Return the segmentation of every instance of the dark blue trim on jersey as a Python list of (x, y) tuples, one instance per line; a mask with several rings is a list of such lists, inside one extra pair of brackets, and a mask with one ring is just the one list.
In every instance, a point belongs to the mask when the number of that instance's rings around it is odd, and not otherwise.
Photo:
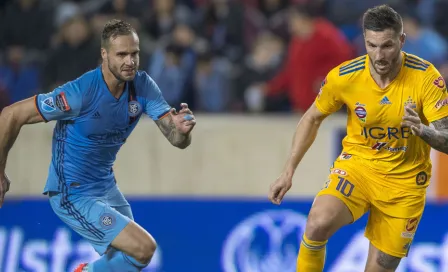
[(414, 66), (407, 63), (405, 63), (405, 66), (410, 68), (413, 69), (424, 71), (428, 70), (426, 68)]
[(415, 64), (417, 64), (417, 63), (422, 65), (426, 67), (426, 68), (429, 67), (429, 64), (424, 63), (424, 61), (420, 59), (416, 58), (412, 56), (409, 56), (407, 55), (405, 60)]
[(46, 124), (48, 121), (44, 116), (41, 111), (39, 107), (38, 99), (38, 95), (36, 95), (34, 100), (35, 102), (35, 106), (38, 113), (42, 118)]
[(345, 70), (347, 70), (353, 67), (360, 65), (364, 65), (365, 63), (366, 56), (365, 56), (360, 59), (354, 61), (348, 64), (341, 67), (340, 67), (339, 71), (341, 72)]
[(93, 234), (97, 238), (101, 240), (104, 238), (105, 234), (93, 225), (87, 221), (85, 217), (80, 214), (80, 213), (68, 199), (68, 188), (65, 180), (63, 167), (64, 157), (65, 140), (67, 129), (67, 121), (58, 121), (56, 131), (60, 133), (59, 138), (56, 134), (56, 142), (57, 140), (56, 151), (57, 156), (56, 159), (56, 172), (58, 176), (59, 180), (58, 189), (62, 194), (61, 203), (61, 207), (67, 210), (67, 213), (78, 221), (81, 225), (84, 228)]
[(406, 59), (405, 62), (405, 63), (409, 63), (407, 64), (418, 66), (426, 69), (430, 66), (426, 64), (418, 61), (419, 62), (415, 61)]
[(361, 70), (365, 69), (365, 66), (360, 66), (358, 67), (358, 66), (353, 69), (344, 71), (339, 73), (339, 77), (340, 76), (348, 74)]

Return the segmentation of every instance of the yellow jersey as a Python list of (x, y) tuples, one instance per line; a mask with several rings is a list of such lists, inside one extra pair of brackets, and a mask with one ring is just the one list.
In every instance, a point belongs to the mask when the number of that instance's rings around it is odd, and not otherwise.
[(347, 134), (342, 143), (345, 157), (355, 156), (375, 174), (382, 180), (392, 186), (400, 188), (425, 188), (430, 184), (426, 181), (431, 175), (430, 146), (420, 138), (411, 133), (410, 128), (401, 126), (405, 105), (410, 104), (420, 116), (422, 121), (426, 125), (437, 120), (448, 116), (448, 97), (444, 79), (432, 64), (414, 55), (402, 52), (403, 57), (401, 70), (394, 80), (385, 88), (380, 88), (370, 74), (369, 59), (367, 55), (345, 62), (331, 70), (322, 84), (321, 90), (316, 98), (315, 105), (323, 114), (328, 115), (337, 111), (345, 104), (348, 112), (347, 121)]

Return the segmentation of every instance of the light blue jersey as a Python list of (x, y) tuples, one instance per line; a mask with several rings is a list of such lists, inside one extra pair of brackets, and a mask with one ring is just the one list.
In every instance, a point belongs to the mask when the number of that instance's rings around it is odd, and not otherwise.
[(61, 86), (50, 93), (37, 95), (35, 100), (38, 111), (46, 122), (57, 120), (53, 135), (52, 158), (44, 193), (55, 192), (83, 195), (100, 196), (115, 186), (115, 178), (112, 168), (119, 150), (134, 129), (143, 113), (156, 120), (168, 113), (170, 109), (157, 85), (146, 72), (138, 71), (133, 81), (126, 83), (125, 90), (120, 98), (115, 98), (108, 89), (103, 77), (101, 67), (88, 72), (80, 77)]

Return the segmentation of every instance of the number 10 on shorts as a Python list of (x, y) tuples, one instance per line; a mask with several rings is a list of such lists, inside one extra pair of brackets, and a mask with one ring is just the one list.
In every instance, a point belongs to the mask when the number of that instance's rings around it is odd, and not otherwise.
[(336, 188), (337, 191), (341, 192), (344, 196), (349, 197), (352, 193), (354, 188), (354, 184), (353, 184), (348, 180), (344, 178), (339, 176), (339, 180), (338, 184)]

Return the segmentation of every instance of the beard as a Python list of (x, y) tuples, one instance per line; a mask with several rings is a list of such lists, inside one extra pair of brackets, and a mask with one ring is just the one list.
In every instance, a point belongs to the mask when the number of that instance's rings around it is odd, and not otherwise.
[(138, 62), (134, 67), (134, 71), (135, 73), (131, 76), (123, 76), (120, 72), (120, 67), (118, 67), (112, 66), (110, 61), (108, 58), (108, 67), (109, 71), (113, 74), (116, 79), (121, 82), (131, 81), (134, 79), (136, 72), (138, 69)]
[(399, 53), (390, 61), (384, 60), (375, 61), (373, 67), (375, 71), (378, 75), (386, 75), (391, 73), (396, 69), (401, 52), (397, 52)]

